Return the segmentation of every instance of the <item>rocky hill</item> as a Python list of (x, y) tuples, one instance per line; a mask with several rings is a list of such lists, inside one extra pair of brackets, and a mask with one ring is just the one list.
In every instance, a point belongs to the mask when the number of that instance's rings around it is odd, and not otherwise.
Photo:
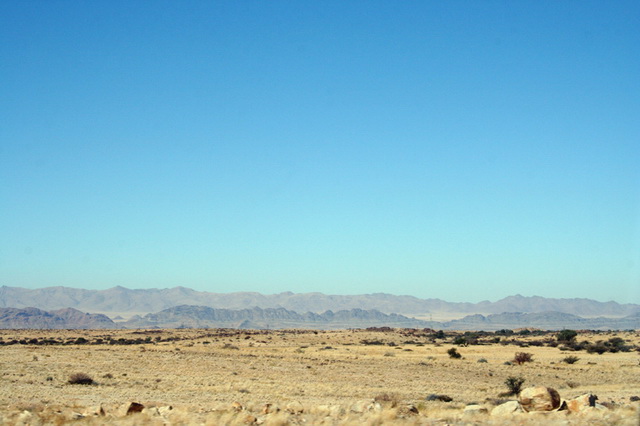
[(84, 313), (72, 308), (67, 308), (48, 312), (32, 307), (28, 307), (23, 309), (11, 308), (0, 308), (0, 328), (5, 329), (109, 329), (120, 328), (110, 318), (105, 315)]
[(281, 308), (270, 308), (264, 309), (256, 307), (242, 310), (218, 309), (201, 306), (182, 305), (144, 316), (135, 316), (122, 325), (128, 328), (203, 328), (207, 327), (216, 328), (244, 328), (261, 329), (284, 328), (332, 329), (361, 328), (383, 326), (406, 328), (425, 327), (428, 323), (396, 314), (389, 315), (373, 310), (354, 309), (335, 312), (327, 311), (321, 314), (309, 312), (303, 314)]
[(103, 290), (90, 290), (65, 287), (52, 287), (35, 289), (1, 286), (0, 291), (0, 307), (13, 307), (17, 308), (32, 307), (48, 310), (70, 307), (84, 311), (114, 313), (133, 312), (155, 312), (182, 305), (197, 305), (220, 309), (242, 310), (257, 307), (264, 309), (284, 308), (289, 311), (322, 313), (330, 310), (334, 312), (353, 309), (376, 310), (386, 314), (421, 315), (430, 313), (495, 314), (507, 312), (538, 313), (552, 311), (585, 317), (602, 316), (613, 316), (620, 317), (640, 312), (640, 305), (612, 302), (601, 302), (583, 298), (559, 299), (538, 297), (510, 296), (495, 302), (484, 301), (477, 303), (454, 303), (436, 299), (422, 299), (411, 296), (400, 296), (382, 293), (358, 295), (327, 295), (320, 293), (294, 293), (288, 292), (270, 295), (250, 292), (217, 293), (197, 291), (183, 287), (164, 289), (130, 289), (119, 287)]
[(149, 328), (222, 328), (267, 329), (297, 328), (310, 329), (339, 329), (377, 327), (408, 328), (426, 328), (448, 330), (481, 330), (490, 331), (528, 327), (546, 330), (571, 329), (616, 330), (640, 329), (640, 314), (636, 313), (622, 318), (586, 318), (558, 312), (530, 313), (504, 313), (485, 316), (477, 314), (447, 322), (425, 321), (396, 314), (386, 314), (376, 310), (351, 309), (334, 312), (330, 310), (320, 314), (311, 312), (300, 313), (282, 308), (255, 308), (238, 310), (209, 308), (205, 306), (182, 305), (142, 316), (136, 315), (126, 322), (116, 323), (104, 315), (84, 313), (72, 308), (68, 308), (49, 312), (34, 308), (0, 308), (0, 329), (82, 329)]

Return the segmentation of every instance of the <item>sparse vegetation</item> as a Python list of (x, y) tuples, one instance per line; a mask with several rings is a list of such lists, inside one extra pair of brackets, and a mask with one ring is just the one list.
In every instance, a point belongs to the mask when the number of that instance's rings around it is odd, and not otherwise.
[[(145, 339), (146, 335), (128, 330), (95, 331), (67, 330), (54, 331), (0, 330), (2, 359), (13, 367), (4, 374), (0, 404), (6, 408), (27, 390), (34, 401), (46, 401), (51, 413), (59, 408), (69, 417), (73, 404), (78, 415), (95, 416), (90, 409), (96, 400), (103, 404), (108, 424), (112, 414), (123, 412), (126, 395), (134, 395), (139, 403), (174, 406), (166, 420), (172, 424), (242, 424), (249, 416), (265, 420), (263, 424), (293, 424), (299, 419), (286, 410), (289, 402), (300, 401), (307, 423), (393, 424), (410, 422), (426, 424), (437, 416), (451, 422), (459, 418), (463, 405), (475, 401), (488, 406), (509, 400), (528, 384), (554, 387), (567, 399), (589, 392), (597, 393), (603, 401), (614, 401), (630, 413), (629, 396), (638, 395), (635, 387), (640, 381), (637, 354), (610, 353), (609, 349), (624, 346), (637, 348), (640, 337), (637, 332), (580, 332), (581, 342), (588, 341), (606, 348), (607, 356), (581, 355), (576, 368), (562, 359), (580, 354), (573, 352), (562, 354), (548, 347), (548, 339), (556, 342), (556, 331), (539, 338), (534, 330), (529, 336), (502, 335), (500, 344), (492, 344), (496, 334), (489, 332), (468, 333), (453, 332), (438, 346), (430, 339), (435, 332), (409, 329), (324, 331), (294, 330), (263, 330), (186, 329), (182, 330), (159, 330), (152, 335), (154, 343), (142, 343), (148, 349), (142, 354), (139, 346), (109, 346), (108, 341)], [(503, 361), (513, 359), (519, 343), (531, 345), (528, 350), (540, 368), (502, 366)], [(101, 386), (82, 387), (67, 384), (71, 366), (98, 379)], [(478, 339), (479, 345), (463, 349), (451, 344), (455, 336)], [(30, 424), (70, 423), (72, 418), (43, 420), (34, 413)], [(362, 399), (378, 408), (358, 412), (350, 409)], [(144, 410), (139, 423), (152, 424), (162, 419)], [(404, 418), (405, 408), (411, 405), (419, 409), (418, 417)], [(467, 361), (457, 361), (448, 354), (451, 348)], [(50, 339), (66, 343), (40, 346), (40, 342)], [(264, 403), (271, 403), (272, 414), (262, 414)], [(237, 400), (243, 408), (238, 412), (228, 409)], [(569, 425), (578, 425), (579, 416), (568, 416)], [(6, 424), (17, 424), (18, 411)], [(364, 345), (362, 341), (380, 341), (379, 345)], [(79, 335), (89, 342), (76, 344)], [(236, 346), (238, 350), (224, 349), (225, 344)], [(39, 341), (37, 350), (27, 342)], [(411, 374), (419, 375), (416, 380), (408, 380)], [(36, 354), (39, 362), (31, 361)], [(394, 341), (402, 346), (390, 346)]]

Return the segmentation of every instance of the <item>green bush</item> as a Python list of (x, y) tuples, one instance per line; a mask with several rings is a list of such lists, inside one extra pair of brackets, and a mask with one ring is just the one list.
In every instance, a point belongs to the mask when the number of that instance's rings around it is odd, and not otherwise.
[(565, 343), (571, 342), (576, 338), (577, 334), (577, 332), (573, 330), (571, 330), (565, 329), (567, 330), (562, 330), (558, 333), (557, 333), (556, 337), (559, 342), (567, 342)]

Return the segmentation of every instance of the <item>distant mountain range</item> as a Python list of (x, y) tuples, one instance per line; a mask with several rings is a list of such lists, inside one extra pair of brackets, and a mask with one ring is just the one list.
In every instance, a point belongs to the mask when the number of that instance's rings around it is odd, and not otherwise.
[(422, 299), (411, 296), (399, 296), (382, 293), (359, 295), (327, 295), (320, 293), (294, 293), (288, 292), (270, 295), (251, 292), (217, 293), (197, 291), (183, 287), (164, 289), (130, 289), (119, 287), (103, 290), (91, 290), (62, 287), (51, 287), (36, 289), (2, 286), (0, 290), (0, 307), (12, 307), (16, 308), (33, 307), (46, 310), (53, 310), (71, 307), (82, 311), (112, 313), (151, 313), (182, 305), (194, 305), (220, 309), (240, 310), (253, 308), (270, 309), (283, 308), (290, 311), (318, 313), (356, 309), (365, 310), (376, 310), (386, 314), (417, 315), (425, 316), (430, 313), (499, 314), (507, 312), (538, 313), (550, 311), (586, 317), (606, 316), (621, 317), (640, 312), (640, 304), (620, 304), (612, 301), (600, 302), (584, 298), (561, 299), (538, 297), (510, 296), (495, 302), (485, 301), (477, 303), (454, 303), (436, 299)]
[(84, 313), (72, 308), (67, 308), (49, 312), (31, 307), (22, 309), (14, 308), (0, 308), (0, 328), (5, 329), (101, 329), (119, 328), (108, 316), (101, 314), (92, 314)]
[(206, 327), (255, 329), (290, 328), (333, 329), (362, 328), (380, 326), (385, 326), (401, 328), (421, 328), (426, 327), (427, 322), (395, 314), (385, 314), (375, 310), (363, 310), (359, 309), (343, 310), (335, 312), (327, 311), (321, 314), (309, 312), (302, 314), (282, 308), (270, 308), (264, 309), (256, 307), (242, 310), (218, 309), (201, 306), (180, 305), (152, 314), (148, 314), (143, 317), (135, 316), (121, 325), (127, 328), (202, 328)]
[(202, 306), (182, 305), (142, 316), (134, 315), (129, 321), (117, 323), (102, 314), (86, 314), (71, 308), (49, 312), (34, 308), (0, 308), (0, 328), (11, 329), (77, 329), (98, 328), (103, 329), (114, 328), (220, 328), (265, 329), (299, 328), (312, 329), (336, 329), (378, 327), (385, 326), (397, 328), (426, 328), (448, 330), (481, 330), (490, 331), (528, 327), (546, 330), (554, 330), (567, 328), (605, 330), (640, 329), (640, 312), (621, 318), (583, 318), (578, 316), (556, 312), (532, 313), (504, 313), (485, 316), (476, 314), (467, 316), (461, 319), (446, 322), (424, 321), (396, 314), (385, 314), (375, 310), (354, 309), (337, 311), (327, 311), (321, 314), (309, 312), (302, 314), (282, 308), (257, 308), (237, 310), (217, 309)]

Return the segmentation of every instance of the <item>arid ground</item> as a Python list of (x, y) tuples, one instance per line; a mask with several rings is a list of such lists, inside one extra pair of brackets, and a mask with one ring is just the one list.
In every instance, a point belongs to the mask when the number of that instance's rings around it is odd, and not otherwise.
[[(420, 330), (270, 331), (216, 330), (181, 330), (54, 331), (50, 330), (0, 330), (0, 424), (61, 424), (65, 422), (139, 424), (383, 424), (391, 423), (416, 424), (530, 424), (639, 424), (640, 369), (639, 332), (579, 333), (577, 340), (606, 341), (620, 336), (631, 350), (598, 354), (540, 345), (540, 341), (552, 342), (556, 334), (541, 336), (503, 336), (498, 343), (495, 335), (480, 336), (476, 345), (454, 345), (455, 332), (441, 338)], [(590, 392), (598, 396), (601, 409), (580, 413), (519, 414), (504, 418), (488, 414), (498, 404), (518, 397), (505, 395), (507, 377), (522, 377), (526, 386), (547, 386), (556, 389), (565, 401)], [(93, 378), (93, 384), (71, 384), (70, 377), (78, 372)], [(512, 362), (517, 351), (530, 353), (534, 360), (520, 365)], [(145, 405), (143, 412), (125, 416), (131, 401)], [(488, 410), (464, 412), (464, 408), (475, 403)], [(463, 356), (456, 360), (447, 353), (453, 346)], [(451, 402), (433, 400), (435, 395), (451, 397)], [(569, 355), (580, 358), (572, 365), (564, 361)]]

